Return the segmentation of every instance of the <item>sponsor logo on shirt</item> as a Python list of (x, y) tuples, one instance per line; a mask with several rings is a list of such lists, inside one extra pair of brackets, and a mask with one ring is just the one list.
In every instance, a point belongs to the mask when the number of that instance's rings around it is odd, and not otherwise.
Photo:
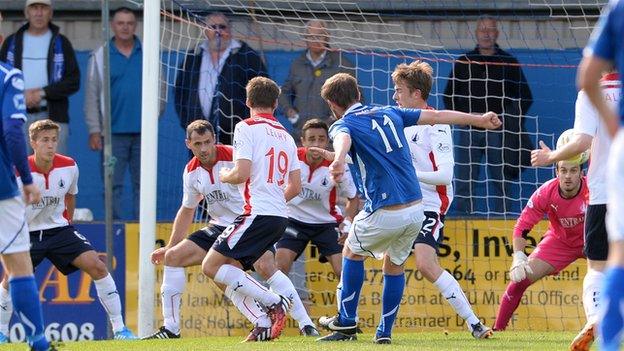
[(213, 204), (217, 202), (221, 202), (229, 200), (229, 194), (224, 192), (220, 190), (215, 190), (205, 195), (205, 199), (206, 201), (209, 205)]
[(576, 226), (584, 222), (584, 214), (581, 214), (575, 217), (560, 218), (559, 221), (561, 225), (565, 228), (571, 228)]
[(42, 209), (45, 207), (55, 207), (59, 205), (60, 201), (60, 197), (46, 196), (42, 196), (41, 200), (37, 203), (32, 205), (33, 210), (34, 209)]
[(305, 200), (309, 200), (320, 201), (321, 199), (321, 194), (318, 193), (306, 187), (303, 187), (301, 192), (298, 195), (298, 197), (302, 198)]

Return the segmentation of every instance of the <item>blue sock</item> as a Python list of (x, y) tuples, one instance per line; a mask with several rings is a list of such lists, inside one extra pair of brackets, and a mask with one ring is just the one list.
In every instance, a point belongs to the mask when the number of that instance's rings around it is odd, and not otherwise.
[(620, 334), (624, 327), (624, 320), (622, 314), (622, 306), (624, 303), (624, 268), (620, 267), (613, 267), (608, 270), (605, 276), (600, 303), (605, 305), (601, 306), (601, 310), (605, 311), (602, 320), (599, 324), (599, 333), (601, 337), (599, 338), (601, 345), (600, 350), (619, 350), (620, 338)]
[(25, 329), (27, 340), (29, 344), (36, 351), (41, 351), (49, 349), (49, 344), (45, 337), (42, 313), (38, 291), (33, 275), (29, 276), (11, 278), (9, 282), (11, 298), (14, 306), (15, 312), (20, 318)]
[(382, 301), (382, 314), (376, 334), (379, 337), (390, 337), (395, 319), (398, 312), (401, 300), (403, 295), (405, 284), (405, 278), (404, 274), (396, 275), (390, 275), (384, 274), (384, 279)]
[(357, 324), (357, 310), (360, 294), (364, 279), (364, 261), (360, 261), (343, 258), (342, 275), (341, 304), (339, 314), (339, 321), (342, 326), (349, 326)]

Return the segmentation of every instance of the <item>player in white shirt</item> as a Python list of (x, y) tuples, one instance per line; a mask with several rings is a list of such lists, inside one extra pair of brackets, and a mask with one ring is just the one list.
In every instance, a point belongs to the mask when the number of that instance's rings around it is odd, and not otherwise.
[[(273, 115), (280, 92), (276, 83), (266, 77), (256, 77), (249, 81), (246, 88), (247, 94), (246, 104), (250, 109), (250, 118), (243, 120), (236, 125), (233, 138), (234, 154), (234, 167), (230, 169), (221, 168), (219, 176), (222, 183), (237, 184), (245, 202), (242, 214), (219, 237), (208, 253), (202, 264), (203, 272), (217, 282), (225, 285), (269, 307), (267, 312), (272, 322), (271, 339), (278, 338), (285, 325), (286, 319), (285, 313), (289, 309), (291, 300), (295, 303), (291, 314), (298, 322), (307, 325), (312, 323), (292, 283), (286, 275), (277, 269), (273, 254), (274, 245), (282, 235), (287, 224), (287, 202), (301, 192), (300, 169), (294, 140)], [(266, 279), (272, 290), (267, 290), (254, 279), (236, 266), (239, 262), (242, 266), (253, 265), (256, 271)]]
[[(81, 269), (93, 279), (99, 299), (108, 315), (111, 323), (115, 339), (126, 340), (137, 339), (124, 324), (120, 299), (115, 282), (89, 241), (72, 226), (71, 221), (75, 207), (75, 196), (78, 191), (78, 169), (74, 160), (69, 157), (57, 154), (59, 126), (51, 120), (39, 120), (29, 127), (30, 143), (35, 153), (28, 158), (34, 182), (41, 190), (41, 201), (27, 207), (26, 212), (31, 244), (30, 253), (33, 267), (37, 267), (43, 259), (48, 258), (64, 276)], [(0, 289), (0, 305), (8, 307), (0, 310), (0, 329), (3, 333), (7, 331), (12, 312), (12, 304), (7, 291), (8, 283), (5, 278)]]
[[(443, 239), (444, 219), (453, 197), (452, 183), (454, 162), (452, 136), (450, 126), (446, 124), (436, 124), (434, 125), (417, 125), (404, 128), (404, 132), (409, 145), (412, 161), (417, 174), (422, 194), (425, 218), (421, 229), (415, 241), (413, 250), (417, 268), (427, 280), (434, 284), (460, 317), (464, 319), (473, 336), (478, 339), (491, 337), (491, 329), (483, 325), (473, 311), (470, 304), (456, 279), (440, 266), (437, 254)], [(426, 102), (433, 83), (433, 71), (430, 65), (422, 61), (415, 61), (408, 64), (399, 64), (391, 76), (395, 85), (394, 99), (400, 107), (408, 108), (431, 109)]]
[[(236, 218), (242, 210), (243, 200), (237, 186), (220, 182), (218, 174), (221, 169), (233, 167), (233, 148), (229, 146), (215, 144), (215, 134), (213, 126), (207, 120), (195, 120), (186, 129), (186, 147), (190, 149), (194, 156), (185, 167), (183, 175), (183, 196), (181, 205), (176, 215), (168, 244), (164, 247), (156, 249), (151, 255), (151, 261), (155, 264), (164, 263), (163, 280), (161, 287), (161, 297), (164, 325), (157, 331), (143, 339), (167, 339), (180, 337), (180, 315), (181, 297), (185, 289), (186, 277), (184, 268), (199, 265), (218, 237)], [(254, 325), (255, 332), (250, 333), (245, 341), (255, 341), (259, 338), (268, 338), (271, 322), (257, 302), (228, 287), (219, 285), (226, 295), (246, 318)], [(195, 211), (202, 198), (208, 207), (207, 213), (212, 218), (207, 226), (186, 236), (193, 221)], [(240, 267), (248, 271), (253, 267)], [(258, 331), (264, 331), (264, 335)]]
[[(608, 160), (612, 139), (608, 133), (605, 123), (589, 100), (585, 91), (581, 90), (578, 94), (575, 106), (574, 136), (562, 147), (552, 151), (540, 140), (541, 149), (532, 151), (532, 166), (544, 166), (571, 158), (591, 147), (590, 162), (588, 171), (589, 203), (586, 214), (584, 236), (584, 253), (587, 258), (588, 269), (583, 282), (583, 305), (587, 320), (584, 327), (571, 344), (570, 350), (589, 350), (594, 338), (598, 315), (600, 294), (608, 252), (609, 245), (605, 219), (606, 217), (608, 192), (607, 187), (607, 173)], [(617, 111), (621, 85), (618, 74), (613, 72), (605, 73), (600, 81), (604, 101), (613, 111)]]
[[(298, 148), (297, 152), (301, 167), (301, 175), (302, 191), (288, 203), (289, 218), (288, 225), (282, 237), (276, 245), (276, 259), (278, 267), (282, 272), (286, 273), (290, 271), (293, 261), (302, 254), (308, 244), (312, 242), (318, 249), (321, 255), (326, 258), (331, 265), (336, 276), (340, 277), (342, 266), (342, 257), (343, 243), (358, 206), (357, 190), (350, 174), (343, 178), (341, 182), (336, 184), (331, 178), (328, 167), (331, 162), (324, 159), (322, 154), (309, 148), (327, 148), (329, 141), (327, 124), (319, 119), (310, 119), (303, 126), (301, 140), (303, 147)], [(319, 336), (318, 331), (311, 325), (299, 325), (301, 333), (308, 336)], [(340, 198), (347, 198), (344, 218), (335, 202)]]

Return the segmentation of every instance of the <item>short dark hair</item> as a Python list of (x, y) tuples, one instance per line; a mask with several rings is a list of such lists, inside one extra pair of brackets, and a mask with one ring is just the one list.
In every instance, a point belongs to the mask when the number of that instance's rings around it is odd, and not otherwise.
[(321, 89), (321, 95), (323, 99), (330, 101), (340, 107), (345, 109), (360, 100), (360, 93), (356, 79), (352, 76), (346, 73), (337, 73), (326, 80)]
[(279, 98), (280, 92), (279, 86), (272, 80), (266, 77), (259, 76), (251, 79), (247, 84), (246, 89), (247, 99), (249, 102), (251, 108), (271, 108), (275, 107), (277, 99)]
[(309, 129), (324, 129), (327, 134), (329, 128), (326, 122), (322, 121), (322, 120), (317, 118), (313, 118), (305, 122), (305, 123), (302, 128), (302, 132), (301, 133), (302, 137), (305, 137), (305, 132)]
[(211, 123), (205, 120), (195, 120), (188, 125), (186, 129), (186, 139), (190, 140), (191, 138), (192, 133), (195, 132), (199, 135), (203, 135), (207, 132), (211, 133), (214, 137), (215, 133), (214, 128)]
[(111, 21), (113, 17), (118, 13), (131, 13), (135, 18), (138, 17), (136, 12), (130, 8), (125, 6), (121, 6), (123, 7), (119, 7), (111, 11), (110, 16)]

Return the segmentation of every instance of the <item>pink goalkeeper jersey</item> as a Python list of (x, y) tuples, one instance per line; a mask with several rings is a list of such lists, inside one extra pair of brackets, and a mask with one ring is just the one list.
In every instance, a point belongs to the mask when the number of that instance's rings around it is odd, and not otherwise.
[(562, 198), (559, 191), (559, 183), (557, 178), (552, 179), (544, 184), (532, 195), (517, 221), (513, 233), (514, 237), (522, 237), (523, 233), (528, 233), (543, 217), (545, 213), (549, 221), (549, 228), (547, 234), (551, 234), (555, 236), (566, 243), (571, 246), (583, 246), (584, 223), (589, 194), (586, 177), (583, 177), (580, 190), (578, 194), (572, 198), (568, 199)]

